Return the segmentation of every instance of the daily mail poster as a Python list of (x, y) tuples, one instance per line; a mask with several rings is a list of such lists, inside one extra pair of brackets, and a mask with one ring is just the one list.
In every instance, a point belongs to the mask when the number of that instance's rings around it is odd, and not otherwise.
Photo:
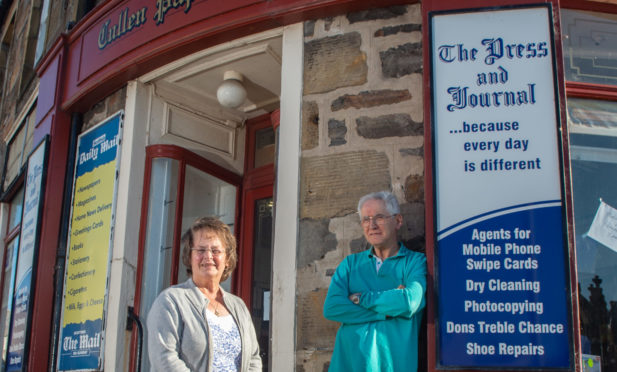
[(73, 192), (72, 212), (67, 253), (61, 336), (59, 342), (59, 370), (98, 370), (102, 368), (105, 303), (108, 279), (108, 270), (112, 237), (113, 214), (117, 183), (116, 177), (123, 113), (120, 112), (79, 136)]
[(547, 5), (539, 6), (430, 14), (431, 43), (435, 201), (437, 239), (436, 248), (438, 303), (437, 343), (439, 365), (445, 367), (498, 368), (570, 368), (572, 362), (565, 238), (562, 205), (558, 104), (555, 79), (551, 8)]

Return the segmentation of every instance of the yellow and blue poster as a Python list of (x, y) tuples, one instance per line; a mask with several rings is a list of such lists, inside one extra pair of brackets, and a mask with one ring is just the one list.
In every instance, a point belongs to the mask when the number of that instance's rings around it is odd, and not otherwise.
[(93, 128), (81, 134), (78, 141), (73, 193), (72, 210), (67, 251), (61, 335), (59, 341), (59, 370), (102, 370), (105, 304), (112, 237), (113, 214), (117, 181), (117, 162), (119, 152), (123, 112), (119, 112)]
[(25, 188), (24, 203), (20, 241), (16, 270), (14, 297), (12, 301), (12, 308), (8, 349), (5, 371), (22, 371), (24, 366), (24, 361), (27, 357), (27, 347), (30, 331), (31, 305), (31, 297), (37, 258), (41, 208), (43, 200), (43, 187), (45, 176), (45, 170), (47, 139), (35, 149), (29, 157)]

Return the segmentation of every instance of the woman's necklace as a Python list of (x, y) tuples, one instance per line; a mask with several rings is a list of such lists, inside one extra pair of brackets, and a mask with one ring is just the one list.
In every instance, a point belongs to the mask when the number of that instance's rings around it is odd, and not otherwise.
[(210, 298), (207, 294), (205, 289), (199, 288), (202, 293), (207, 297), (210, 302), (214, 304), (214, 313), (216, 316), (220, 316), (221, 314), (218, 310), (219, 304), (217, 300), (216, 302), (216, 293), (213, 299)]
[(220, 316), (220, 314), (218, 310), (218, 306), (219, 306), (218, 302), (215, 301), (215, 304), (214, 313), (216, 316)]

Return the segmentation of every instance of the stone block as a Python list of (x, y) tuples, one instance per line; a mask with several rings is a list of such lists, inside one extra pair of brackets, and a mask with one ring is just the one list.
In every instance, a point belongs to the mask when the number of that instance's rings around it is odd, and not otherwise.
[(405, 200), (408, 202), (424, 202), (424, 177), (419, 175), (410, 175), (405, 182)]
[(387, 78), (397, 78), (415, 73), (421, 73), (423, 68), (422, 65), (422, 47), (421, 43), (408, 43), (380, 52), (382, 72), (383, 76)]
[(105, 100), (97, 102), (91, 109), (84, 114), (83, 124), (82, 131), (84, 131), (92, 127), (98, 123), (106, 117), (106, 109), (107, 105)]
[(303, 27), (304, 25), (304, 36), (307, 37), (312, 37), (314, 34), (315, 25), (316, 21), (314, 20), (308, 20), (310, 21), (305, 21)]
[[(315, 348), (319, 349), (324, 348), (333, 348), (337, 331), (339, 327), (338, 323), (328, 320), (323, 317), (323, 306), (327, 292), (327, 288), (323, 288), (305, 293), (299, 293), (297, 297), (297, 349), (311, 348)], [(303, 280), (300, 276), (297, 280)]]
[(396, 137), (422, 135), (423, 133), (423, 123), (413, 121), (409, 114), (390, 114), (374, 118), (370, 117), (361, 117), (356, 120), (357, 128), (357, 133), (362, 137), (371, 139), (375, 139), (389, 137)]
[(347, 143), (345, 136), (347, 132), (347, 128), (344, 120), (340, 120), (330, 119), (328, 122), (328, 136), (330, 140), (329, 146), (335, 146), (342, 145)]
[(107, 115), (110, 116), (120, 110), (124, 110), (126, 103), (126, 85), (120, 89), (115, 92), (110, 96), (108, 98), (107, 111)]
[(411, 241), (415, 241), (424, 236), (424, 211), (425, 213), (424, 204), (425, 203), (416, 202), (412, 203), (402, 203), (400, 206), (403, 217), (403, 225), (399, 231), (398, 238), (404, 242)]
[(350, 24), (367, 21), (380, 20), (384, 20), (398, 17), (407, 13), (407, 7), (402, 5), (400, 6), (394, 6), (387, 8), (380, 8), (351, 13), (347, 14), (347, 18)]
[(319, 108), (316, 102), (312, 101), (305, 101), (302, 106), (302, 124), (301, 147), (303, 151), (317, 147), (319, 143)]
[(301, 164), (300, 218), (329, 218), (355, 213), (359, 198), (368, 193), (380, 190), (387, 190), (391, 188), (391, 181), (388, 158), (384, 152), (370, 151), (359, 151), (321, 156), (303, 158)]
[(333, 91), (338, 88), (361, 85), (367, 82), (368, 67), (366, 54), (360, 50), (362, 41), (360, 33), (355, 32), (339, 35), (310, 41), (305, 44), (304, 61), (304, 95)]
[(409, 91), (405, 89), (401, 90), (387, 90), (365, 91), (355, 95), (348, 95), (348, 94), (341, 96), (332, 102), (331, 106), (331, 110), (334, 111), (351, 108), (366, 108), (397, 103), (411, 99), (411, 95)]
[(418, 148), (405, 148), (399, 149), (399, 153), (404, 156), (419, 156), (423, 157), (424, 155), (424, 149), (425, 148), (422, 147)]
[(350, 242), (350, 250), (352, 254), (354, 253), (358, 253), (364, 251), (369, 248), (369, 245), (363, 235), (361, 238), (355, 239)]
[(301, 268), (315, 261), (323, 258), (327, 252), (335, 250), (337, 245), (336, 235), (329, 231), (329, 219), (301, 219), (299, 226), (299, 244), (297, 258), (297, 267)]
[(392, 26), (387, 26), (377, 30), (374, 34), (375, 37), (383, 37), (393, 35), (400, 33), (404, 33), (419, 32), (421, 31), (421, 25), (417, 24), (406, 24), (402, 25)]

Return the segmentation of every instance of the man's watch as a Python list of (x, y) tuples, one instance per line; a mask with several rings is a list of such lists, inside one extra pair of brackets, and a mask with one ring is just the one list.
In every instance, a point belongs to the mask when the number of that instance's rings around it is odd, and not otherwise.
[(351, 301), (355, 304), (359, 304), (360, 300), (360, 296), (357, 294), (353, 294), (351, 297)]

